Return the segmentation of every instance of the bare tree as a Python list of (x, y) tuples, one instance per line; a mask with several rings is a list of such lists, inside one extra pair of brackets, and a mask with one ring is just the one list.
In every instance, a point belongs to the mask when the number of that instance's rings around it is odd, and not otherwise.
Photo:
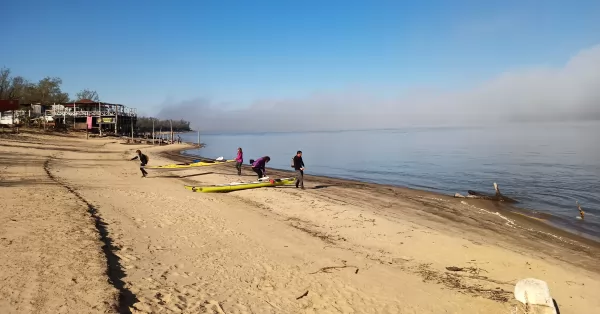
[(3, 67), (0, 71), (0, 99), (4, 99), (8, 98), (8, 94), (10, 87), (11, 76), (10, 75), (10, 69)]
[(98, 93), (94, 90), (87, 89), (83, 89), (83, 90), (76, 94), (76, 101), (84, 99), (88, 99), (93, 101), (95, 102), (99, 102), (100, 100)]
[(29, 99), (35, 87), (32, 83), (28, 81), (21, 76), (12, 77), (11, 83), (8, 92), (8, 99), (19, 99), (21, 103), (25, 103), (30, 102)]

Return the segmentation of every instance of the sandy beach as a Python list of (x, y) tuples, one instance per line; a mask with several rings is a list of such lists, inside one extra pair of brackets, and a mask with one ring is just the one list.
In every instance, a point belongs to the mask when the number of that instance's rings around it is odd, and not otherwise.
[[(81, 137), (23, 133), (19, 135), (0, 135), (0, 313), (418, 313), (515, 313), (514, 286), (519, 279), (532, 277), (546, 281), (562, 313), (596, 313), (600, 307), (600, 268), (598, 243), (552, 228), (544, 223), (503, 209), (502, 205), (403, 188), (307, 176), (306, 190), (284, 187), (249, 190), (225, 194), (194, 193), (183, 188), (184, 184), (205, 185), (240, 181), (232, 164), (175, 172), (150, 172), (149, 178), (141, 178), (137, 162), (129, 160), (139, 148), (150, 157), (150, 166), (186, 159), (175, 152), (186, 148), (185, 144), (157, 147), (121, 144), (117, 139), (86, 139)], [(242, 180), (253, 180), (256, 176), (245, 168)], [(269, 177), (289, 175), (267, 169)]]

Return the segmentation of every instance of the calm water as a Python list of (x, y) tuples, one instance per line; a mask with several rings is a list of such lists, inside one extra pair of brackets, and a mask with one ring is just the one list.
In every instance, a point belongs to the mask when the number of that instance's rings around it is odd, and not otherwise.
[[(254, 159), (266, 155), (272, 157), (268, 167), (290, 170), (290, 161), (297, 150), (302, 150), (307, 173), (425, 189), (450, 194), (458, 192), (465, 194), (468, 189), (493, 192), (492, 182), (497, 182), (503, 193), (520, 201), (519, 207), (553, 215), (552, 222), (563, 227), (584, 235), (596, 237), (600, 235), (600, 122), (575, 124), (515, 124), (502, 127), (456, 128), (414, 128), (391, 130), (285, 133), (225, 134), (201, 134), (201, 141), (207, 145), (201, 152), (192, 150), (187, 152), (213, 158), (220, 156), (234, 159), (237, 147), (243, 147), (246, 165), (250, 158)], [(575, 200), (579, 201), (586, 212), (585, 222), (577, 219), (578, 213)], [(184, 141), (196, 141), (197, 134), (184, 134)]]

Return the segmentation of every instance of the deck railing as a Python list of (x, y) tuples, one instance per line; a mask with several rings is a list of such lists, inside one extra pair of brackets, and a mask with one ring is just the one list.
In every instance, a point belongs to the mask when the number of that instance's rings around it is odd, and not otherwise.
[(81, 117), (93, 116), (91, 117), (106, 116), (120, 116), (133, 117), (137, 116), (136, 110), (132, 108), (127, 110), (119, 111), (107, 109), (108, 110), (94, 110), (90, 111), (84, 110), (73, 110), (73, 108), (54, 108), (50, 111), (52, 116), (58, 116)]

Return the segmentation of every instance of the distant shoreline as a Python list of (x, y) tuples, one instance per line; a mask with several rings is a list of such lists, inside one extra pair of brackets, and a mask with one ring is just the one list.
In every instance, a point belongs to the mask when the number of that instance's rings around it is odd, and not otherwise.
[[(344, 187), (364, 189), (372, 189), (374, 193), (381, 193), (387, 195), (396, 191), (403, 193), (428, 195), (434, 197), (438, 197), (458, 202), (467, 201), (474, 204), (478, 207), (490, 212), (496, 212), (517, 223), (528, 228), (537, 230), (542, 233), (555, 238), (567, 239), (600, 249), (600, 238), (589, 236), (577, 235), (575, 231), (560, 227), (547, 221), (546, 216), (551, 218), (556, 216), (547, 213), (543, 213), (544, 218), (532, 216), (527, 210), (514, 205), (491, 201), (472, 199), (462, 199), (453, 197), (453, 196), (437, 192), (401, 186), (390, 185), (372, 182), (368, 182), (350, 179), (333, 177), (318, 175), (305, 175), (306, 181), (316, 182), (323, 186), (334, 185)], [(162, 151), (161, 155), (176, 162), (188, 162), (192, 160), (212, 160), (212, 159), (192, 154), (187, 154), (186, 151), (196, 149), (194, 146), (184, 150), (178, 149)], [(274, 175), (280, 177), (288, 177), (293, 175), (294, 171), (282, 169), (270, 168), (267, 171), (268, 175)], [(253, 172), (247, 163), (243, 165), (243, 169), (249, 172)]]
[[(443, 126), (437, 125), (425, 126), (427, 125), (380, 128), (346, 129), (333, 129), (311, 130), (279, 131), (230, 131), (218, 131), (214, 130), (210, 131), (204, 131), (200, 130), (200, 135), (249, 135), (272, 134), (309, 133), (327, 133), (350, 132), (366, 132), (389, 131), (416, 130), (425, 130), (456, 129), (479, 129), (493, 127), (502, 127), (508, 125), (537, 125), (542, 126), (546, 125), (571, 124), (581, 125), (582, 123), (595, 124), (600, 124), (600, 119), (581, 120), (568, 121), (513, 121), (500, 124), (464, 125), (449, 125)], [(198, 133), (198, 130), (181, 132), (183, 133)]]

